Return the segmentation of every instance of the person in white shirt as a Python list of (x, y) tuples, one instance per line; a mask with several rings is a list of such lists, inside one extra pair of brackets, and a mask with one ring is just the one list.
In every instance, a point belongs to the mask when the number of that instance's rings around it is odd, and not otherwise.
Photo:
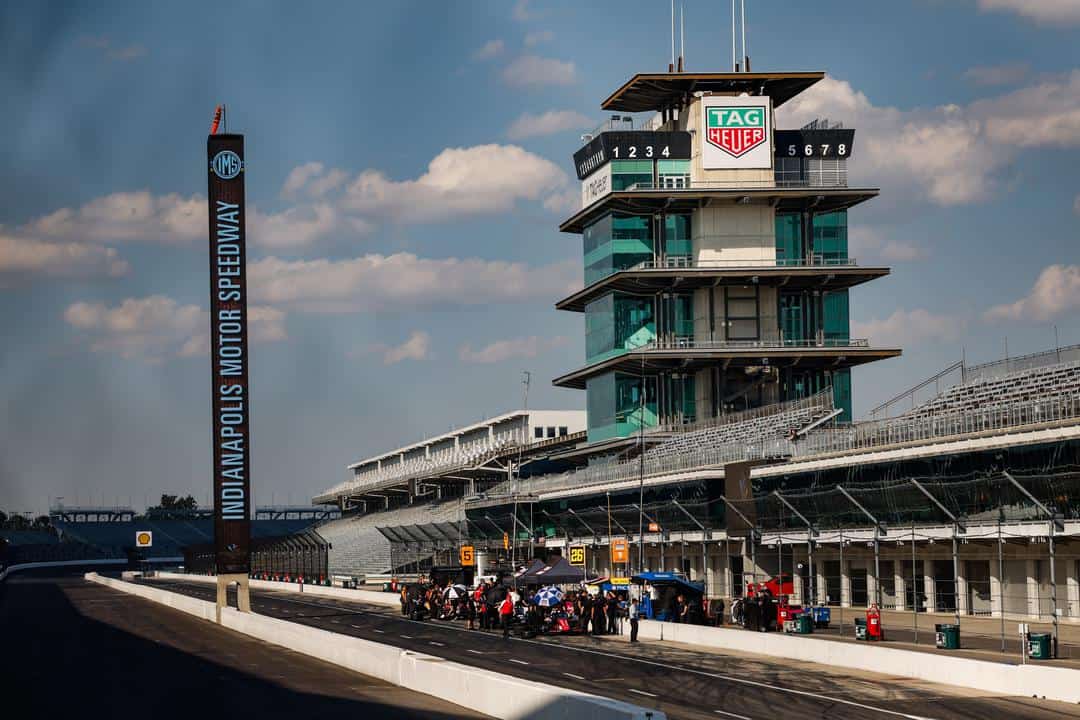
[(628, 617), (631, 629), (630, 634), (630, 642), (634, 643), (638, 642), (637, 638), (639, 623), (639, 609), (638, 600), (635, 598), (631, 600), (628, 611)]

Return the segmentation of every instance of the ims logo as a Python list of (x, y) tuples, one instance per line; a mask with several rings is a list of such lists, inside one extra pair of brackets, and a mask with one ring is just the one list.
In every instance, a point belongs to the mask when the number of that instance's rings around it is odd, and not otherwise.
[(707, 108), (706, 119), (706, 138), (709, 143), (719, 148), (733, 157), (738, 158), (766, 141), (765, 110), (762, 106), (732, 107), (719, 106)]

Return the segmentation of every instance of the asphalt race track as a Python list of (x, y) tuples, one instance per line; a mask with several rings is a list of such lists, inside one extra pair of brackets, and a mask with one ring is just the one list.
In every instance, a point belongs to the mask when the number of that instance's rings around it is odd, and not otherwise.
[[(906, 679), (814, 665), (797, 665), (759, 656), (751, 658), (698, 651), (684, 646), (647, 642), (632, 647), (623, 638), (543, 637), (535, 640), (503, 639), (500, 632), (469, 631), (460, 625), (437, 621), (415, 622), (402, 617), (394, 608), (377, 608), (347, 601), (252, 589), (252, 603), (255, 612), (418, 651), (528, 679), (552, 683), (660, 709), (673, 718), (733, 718), (745, 720), (773, 720), (787, 717), (873, 720), (903, 718), (932, 718), (936, 720), (1010, 718), (1041, 720), (1080, 717), (1080, 709), (1068, 704), (986, 694)], [(153, 584), (213, 601), (213, 587), (206, 584), (159, 580)]]
[(436, 698), (407, 690), (232, 632), (175, 610), (74, 577), (50, 578), (19, 575), (0, 583), (0, 685), (3, 689), (2, 718), (129, 718), (145, 720), (168, 718), (310, 718), (347, 720), (454, 720), (485, 717)]

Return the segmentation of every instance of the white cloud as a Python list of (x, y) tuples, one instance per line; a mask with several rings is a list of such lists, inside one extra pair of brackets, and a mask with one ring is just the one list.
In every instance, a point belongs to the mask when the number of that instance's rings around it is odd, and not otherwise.
[(1080, 0), (978, 0), (978, 7), (984, 11), (998, 11), (1015, 12), (1021, 16), (1039, 23), (1047, 24), (1068, 23), (1080, 23)]
[(501, 362), (513, 358), (532, 358), (543, 352), (558, 347), (566, 345), (569, 340), (565, 337), (559, 336), (549, 339), (536, 336), (499, 340), (491, 343), (474, 352), (469, 345), (463, 345), (459, 351), (459, 357), (463, 362), (486, 364)]
[(323, 259), (290, 261), (272, 257), (256, 261), (249, 266), (249, 282), (253, 298), (263, 303), (282, 305), (309, 312), (354, 312), (545, 300), (571, 293), (580, 271), (572, 261), (537, 267), (516, 263), (475, 259), (425, 259), (409, 253), (389, 255), (372, 254), (352, 259), (336, 260)]
[(926, 258), (929, 254), (925, 248), (905, 240), (896, 240), (889, 237), (890, 233), (879, 227), (852, 223), (849, 227), (849, 248), (852, 254), (860, 263), (867, 264), (883, 261), (894, 262), (908, 262)]
[(1009, 63), (993, 66), (978, 66), (970, 68), (963, 73), (963, 77), (978, 85), (990, 86), (1014, 84), (1023, 80), (1030, 70), (1030, 65), (1024, 61), (1015, 63)]
[(527, 33), (524, 39), (524, 43), (526, 47), (533, 47), (542, 43), (551, 41), (554, 37), (553, 31), (548, 30), (541, 30)]
[(118, 277), (127, 274), (130, 269), (129, 264), (119, 257), (115, 249), (80, 242), (44, 242), (33, 238), (7, 235), (0, 232), (0, 286), (9, 285), (37, 276), (60, 277)]
[(999, 174), (1014, 160), (1020, 147), (1047, 146), (1060, 147), (1080, 145), (1080, 69), (1036, 85), (964, 106), (952, 105), (904, 110), (886, 106), (875, 106), (864, 94), (853, 89), (849, 83), (827, 78), (779, 109), (784, 126), (799, 126), (818, 117), (831, 117), (857, 128), (857, 139), (851, 163), (856, 171), (877, 182), (918, 195), (924, 195), (939, 206), (972, 203), (987, 198), (999, 183)]
[[(297, 248), (309, 246), (322, 237), (339, 228), (338, 212), (330, 204), (321, 203), (313, 205), (293, 207), (279, 213), (264, 215), (254, 208), (250, 209), (248, 237), (254, 245), (273, 249), (286, 248)], [(355, 226), (353, 230), (361, 230)]]
[(998, 305), (991, 308), (984, 314), (984, 319), (989, 322), (1000, 320), (1019, 320), (1046, 321), (1071, 310), (1080, 309), (1080, 265), (1070, 265), (1054, 264), (1043, 269), (1028, 295), (1012, 303)]
[(569, 187), (561, 191), (551, 194), (543, 203), (544, 208), (550, 212), (562, 216), (569, 216), (582, 209), (581, 193), (579, 189), (573, 187)]
[(24, 234), (45, 238), (60, 238), (83, 242), (118, 242), (122, 241), (170, 244), (186, 243), (196, 238), (205, 238), (207, 230), (207, 211), (205, 197), (197, 194), (188, 197), (172, 194), (156, 196), (145, 190), (130, 192), (119, 192), (96, 198), (78, 208), (62, 208), (32, 221), (21, 229)]
[(344, 202), (344, 207), (359, 214), (386, 218), (399, 222), (432, 222), (456, 216), (482, 214), (511, 210), (519, 199), (535, 200), (564, 187), (567, 182), (567, 175), (553, 163), (515, 145), (491, 145), (445, 149), (431, 161), (425, 173), (414, 180), (395, 181), (374, 170), (364, 171), (347, 187)]
[(502, 54), (505, 46), (503, 40), (499, 39), (494, 39), (489, 41), (475, 51), (472, 56), (474, 60), (479, 61), (491, 59)]
[(918, 344), (925, 340), (941, 340), (955, 337), (964, 322), (953, 316), (934, 314), (924, 309), (916, 309), (908, 311), (900, 307), (887, 318), (881, 320), (874, 318), (866, 322), (852, 321), (852, 337), (868, 338), (872, 345), (881, 347), (904, 346), (912, 344)]
[(507, 135), (510, 139), (518, 140), (536, 136), (549, 135), (564, 131), (578, 129), (590, 126), (593, 121), (587, 116), (575, 111), (565, 110), (551, 110), (538, 115), (534, 115), (526, 113), (519, 116), (507, 130)]
[(541, 57), (533, 55), (525, 55), (517, 58), (504, 68), (502, 74), (504, 81), (511, 85), (516, 86), (570, 85), (576, 82), (577, 78), (576, 69), (573, 62)]
[(287, 177), (281, 192), (281, 196), (287, 198), (293, 197), (303, 190), (311, 198), (320, 198), (342, 185), (348, 179), (348, 174), (340, 169), (333, 169), (327, 170), (322, 162), (308, 162), (293, 169)]
[[(103, 303), (76, 302), (64, 311), (64, 319), (68, 324), (84, 333), (92, 351), (113, 353), (125, 358), (157, 362), (168, 356), (191, 356), (209, 353), (209, 314), (197, 305), (181, 305), (169, 297), (155, 295), (142, 298), (128, 298), (112, 308)], [(251, 342), (270, 342), (285, 340), (284, 314), (280, 309), (252, 306), (247, 310)]]
[(413, 331), (408, 339), (399, 345), (391, 346), (380, 344), (372, 346), (371, 350), (382, 355), (384, 365), (396, 364), (406, 359), (417, 360), (422, 360), (427, 357), (430, 345), (430, 335), (423, 331)]
[(294, 168), (287, 176), (281, 192), (282, 196), (292, 196), (313, 178), (321, 174), (324, 170), (324, 165), (320, 162), (308, 162)]

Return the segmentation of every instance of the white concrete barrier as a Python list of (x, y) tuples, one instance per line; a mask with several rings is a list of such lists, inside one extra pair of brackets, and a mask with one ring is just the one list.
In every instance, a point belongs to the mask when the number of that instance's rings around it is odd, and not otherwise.
[(1080, 670), (1042, 665), (1034, 661), (1022, 666), (951, 656), (944, 653), (928, 653), (884, 647), (869, 643), (854, 643), (779, 633), (757, 633), (741, 630), (641, 620), (639, 634), (640, 639), (665, 640), (726, 650), (784, 658), (917, 679), (997, 693), (1029, 697), (1033, 695), (1066, 702), (1080, 702)]
[[(399, 594), (344, 588), (251, 579), (248, 583), (252, 589), (263, 589), (348, 600), (391, 607), (400, 607)], [(165, 572), (159, 572), (154, 576), (163, 579), (181, 580), (216, 584), (216, 576)]]
[[(254, 638), (320, 659), (381, 680), (454, 703), (503, 720), (570, 720), (578, 717), (598, 720), (666, 720), (665, 713), (622, 702), (542, 683), (507, 676), (428, 655), (270, 617), (224, 608), (221, 615), (221, 625)], [(181, 610), (215, 623), (215, 604), (142, 584), (135, 584), (87, 573), (86, 579)], [(159, 575), (201, 581), (216, 582), (214, 577), (163, 573)], [(339, 590), (354, 598), (358, 591), (312, 586), (320, 591)], [(368, 592), (372, 595), (386, 595), (398, 603), (394, 594)], [(276, 587), (284, 583), (268, 583)]]

